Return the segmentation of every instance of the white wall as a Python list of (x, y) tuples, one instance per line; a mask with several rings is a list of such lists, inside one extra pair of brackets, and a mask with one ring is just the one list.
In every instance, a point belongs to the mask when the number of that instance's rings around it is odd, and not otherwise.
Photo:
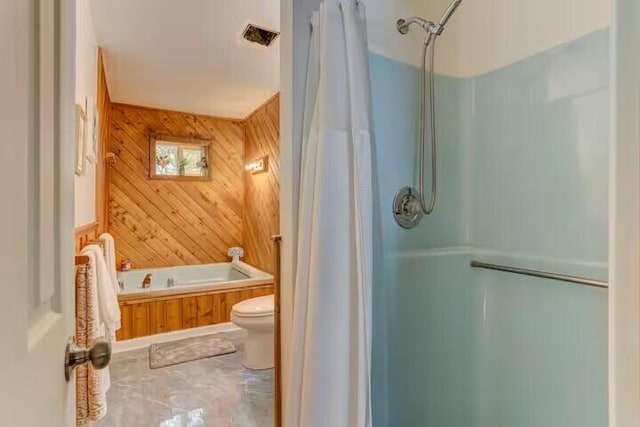
[[(418, 0), (367, 0), (366, 4), (367, 8), (367, 24), (369, 48), (374, 53), (416, 66), (420, 65), (421, 55), (421, 44), (424, 39), (424, 33), (419, 27), (412, 27), (408, 35), (402, 35), (397, 31), (396, 23), (399, 18), (417, 16), (432, 21), (438, 20), (449, 4), (451, 0), (434, 0), (430, 1)], [(454, 60), (456, 52), (450, 48), (453, 47), (453, 31), (448, 31), (438, 40), (437, 63), (441, 66)]]
[[(471, 77), (488, 72), (549, 49), (610, 25), (611, 15), (611, 0), (548, 0), (526, 1), (502, 0), (464, 0), (438, 41), (436, 56), (436, 72), (455, 77)], [(383, 56), (416, 66), (420, 65), (422, 33), (417, 27), (411, 30), (409, 36), (402, 36), (396, 31), (395, 24), (398, 17), (417, 16), (437, 22), (451, 1), (447, 0), (420, 1), (416, 0), (368, 0), (367, 5), (368, 31), (370, 50)]]
[(609, 26), (611, 17), (610, 0), (549, 0), (527, 1), (499, 0), (467, 0), (461, 5), (455, 29), (457, 39), (458, 59), (447, 72), (459, 77), (469, 77), (488, 72), (578, 38), (596, 30)]
[[(91, 15), (88, 0), (76, 0), (76, 69), (75, 102), (84, 108), (87, 95), (95, 98), (97, 87), (97, 49)], [(90, 223), (95, 221), (95, 165), (85, 161), (85, 174), (81, 176), (75, 176), (75, 227)]]

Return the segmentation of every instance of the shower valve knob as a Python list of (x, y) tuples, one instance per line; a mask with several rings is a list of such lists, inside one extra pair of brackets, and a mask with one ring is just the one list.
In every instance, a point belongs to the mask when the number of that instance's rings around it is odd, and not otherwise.
[(420, 202), (420, 197), (418, 191), (411, 187), (403, 187), (395, 194), (393, 205), (393, 213), (395, 221), (403, 228), (408, 229), (413, 228), (418, 225), (422, 217), (423, 213)]

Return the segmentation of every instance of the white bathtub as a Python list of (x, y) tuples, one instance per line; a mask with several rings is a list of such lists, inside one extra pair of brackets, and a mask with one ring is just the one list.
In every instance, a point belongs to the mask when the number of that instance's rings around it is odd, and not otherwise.
[[(273, 276), (243, 262), (228, 262), (174, 267), (139, 269), (117, 273), (121, 288), (120, 295), (144, 294), (150, 296), (157, 294), (167, 295), (173, 293), (198, 292), (215, 288), (220, 290), (252, 285), (265, 284), (273, 282)], [(151, 287), (142, 289), (142, 282), (147, 274), (151, 274)]]

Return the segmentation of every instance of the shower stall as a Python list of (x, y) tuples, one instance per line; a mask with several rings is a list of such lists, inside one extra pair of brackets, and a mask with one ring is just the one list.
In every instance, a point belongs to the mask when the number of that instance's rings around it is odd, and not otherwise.
[[(372, 297), (372, 417), (374, 427), (606, 427), (609, 421), (609, 356), (609, 299), (639, 300), (636, 291), (608, 285), (609, 271), (622, 270), (628, 282), (638, 278), (639, 272), (619, 267), (619, 258), (637, 264), (636, 228), (619, 226), (618, 236), (629, 230), (626, 246), (612, 245), (619, 255), (609, 258), (609, 184), (613, 175), (633, 177), (637, 148), (629, 142), (623, 158), (626, 175), (610, 166), (621, 160), (609, 156), (610, 134), (621, 114), (637, 118), (637, 93), (612, 86), (615, 63), (636, 63), (628, 34), (638, 30), (630, 13), (616, 15), (625, 18), (626, 33), (612, 17), (615, 3), (638, 9), (631, 0), (420, 0), (366, 0), (374, 168), (374, 266)], [(283, 168), (283, 201), (283, 260), (283, 278), (291, 277), (295, 267), (295, 242), (299, 168), (308, 51), (322, 46), (309, 45), (309, 19), (319, 0), (285, 1), (291, 5), (293, 85), (283, 87), (284, 112), (288, 108), (292, 118), (292, 133), (284, 125)], [(623, 208), (637, 210), (637, 195), (616, 192), (617, 198), (632, 201)], [(638, 358), (631, 344), (618, 359), (629, 365)], [(625, 110), (613, 112), (611, 98), (622, 91)], [(409, 222), (403, 225), (395, 217), (406, 212)], [(630, 318), (611, 314), (618, 324)], [(631, 119), (624, 134), (631, 141)], [(627, 47), (626, 56), (617, 52), (623, 44)], [(288, 297), (285, 278), (283, 305)]]
[(608, 422), (607, 389), (609, 52), (610, 1), (604, 0), (581, 1), (579, 14), (570, 1), (402, 1), (368, 1), (372, 117), (375, 145), (377, 243), (373, 296), (373, 426), (496, 427), (606, 426)]

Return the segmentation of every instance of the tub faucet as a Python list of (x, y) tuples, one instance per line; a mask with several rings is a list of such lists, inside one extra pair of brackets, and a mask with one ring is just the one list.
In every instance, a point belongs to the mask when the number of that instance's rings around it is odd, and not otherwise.
[(233, 247), (228, 249), (228, 256), (232, 258), (232, 262), (236, 263), (240, 261), (240, 258), (244, 257), (244, 252), (243, 248), (239, 247)]
[(150, 287), (151, 285), (152, 275), (151, 273), (147, 273), (144, 278), (142, 282), (142, 288), (144, 288), (145, 289)]

